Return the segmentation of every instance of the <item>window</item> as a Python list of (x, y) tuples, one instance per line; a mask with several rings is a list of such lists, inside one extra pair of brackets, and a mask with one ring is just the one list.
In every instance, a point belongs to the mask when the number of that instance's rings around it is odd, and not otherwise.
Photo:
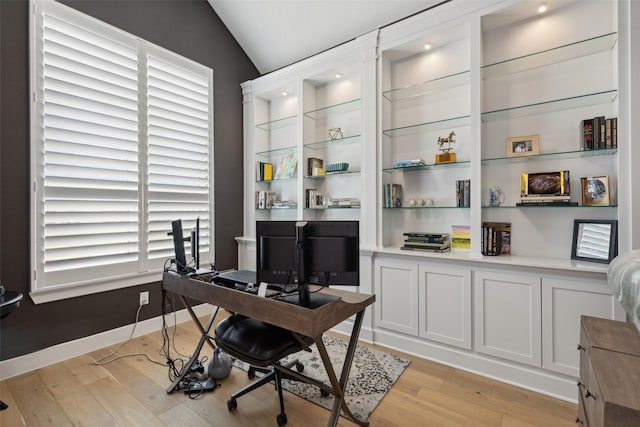
[(200, 217), (202, 260), (213, 260), (213, 246), (210, 242), (213, 225), (213, 71), (207, 68), (55, 2), (32, 0), (32, 142), (32, 297), (37, 303), (158, 280), (165, 262), (173, 256), (172, 238), (167, 235), (173, 219), (182, 219), (186, 234)]

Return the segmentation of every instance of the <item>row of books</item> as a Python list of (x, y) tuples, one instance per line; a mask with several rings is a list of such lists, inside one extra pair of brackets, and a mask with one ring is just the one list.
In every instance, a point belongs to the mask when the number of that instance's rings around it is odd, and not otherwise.
[(398, 184), (393, 184), (389, 183), (384, 185), (384, 192), (383, 196), (384, 198), (384, 207), (389, 208), (402, 207), (402, 185)]
[(258, 161), (256, 165), (256, 181), (269, 181), (273, 180), (273, 164), (266, 162), (262, 162)]
[(593, 118), (582, 120), (581, 125), (582, 134), (581, 149), (584, 150), (591, 150), (613, 148), (617, 148), (617, 118), (605, 118), (605, 116), (597, 116)]
[(256, 209), (269, 209), (273, 208), (275, 203), (277, 199), (277, 195), (275, 192), (267, 191), (255, 191), (255, 199)]
[(450, 235), (446, 233), (414, 232), (406, 232), (402, 234), (405, 236), (404, 245), (400, 248), (403, 250), (422, 251), (443, 253), (449, 251), (451, 247)]
[(492, 256), (503, 255), (507, 255), (511, 253), (511, 223), (505, 222), (483, 222), (482, 226), (481, 245), (481, 251), (482, 255)]
[(470, 196), (471, 192), (470, 187), (470, 180), (469, 179), (465, 180), (456, 180), (456, 207), (470, 207)]

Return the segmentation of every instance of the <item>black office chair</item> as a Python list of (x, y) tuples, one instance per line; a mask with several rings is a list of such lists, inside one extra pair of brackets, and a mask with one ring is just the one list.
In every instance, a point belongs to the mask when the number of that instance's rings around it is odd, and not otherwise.
[(257, 371), (265, 374), (261, 378), (232, 394), (227, 403), (229, 411), (237, 409), (237, 398), (274, 380), (280, 403), (280, 414), (276, 416), (279, 427), (287, 423), (287, 419), (284, 408), (284, 401), (281, 382), (283, 378), (296, 379), (285, 372), (294, 366), (298, 372), (302, 372), (304, 367), (299, 361), (295, 360), (285, 365), (280, 365), (280, 360), (289, 355), (304, 350), (310, 351), (309, 345), (314, 341), (308, 337), (302, 337), (290, 331), (241, 315), (234, 314), (218, 323), (215, 329), (215, 341), (220, 348), (231, 356), (251, 364), (248, 374), (252, 379)]

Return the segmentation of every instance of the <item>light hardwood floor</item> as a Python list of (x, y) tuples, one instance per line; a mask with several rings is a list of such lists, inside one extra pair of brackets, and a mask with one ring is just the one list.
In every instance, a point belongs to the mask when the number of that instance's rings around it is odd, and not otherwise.
[[(181, 392), (166, 394), (165, 389), (169, 384), (167, 367), (151, 363), (143, 356), (126, 357), (98, 367), (93, 362), (112, 352), (118, 346), (112, 346), (0, 382), (0, 398), (10, 407), (0, 412), (0, 427), (25, 426), (216, 426), (220, 427), (275, 426), (278, 410), (277, 395), (273, 387), (266, 386), (238, 399), (238, 409), (232, 413), (227, 410), (226, 401), (231, 393), (249, 381), (245, 372), (234, 369), (231, 376), (221, 382), (221, 386), (193, 400)], [(370, 426), (546, 426), (574, 426), (578, 406), (398, 352), (412, 362), (369, 418)], [(285, 393), (285, 405), (289, 426), (326, 426), (328, 411), (290, 393)], [(117, 354), (143, 353), (160, 362), (167, 362), (159, 354), (163, 342), (161, 333), (157, 332), (129, 340)], [(190, 355), (200, 336), (193, 322), (178, 324), (175, 334), (175, 349), (183, 355)], [(356, 426), (340, 417), (339, 426)], [(209, 347), (205, 345), (202, 353), (211, 356)], [(388, 353), (389, 349), (372, 346)]]

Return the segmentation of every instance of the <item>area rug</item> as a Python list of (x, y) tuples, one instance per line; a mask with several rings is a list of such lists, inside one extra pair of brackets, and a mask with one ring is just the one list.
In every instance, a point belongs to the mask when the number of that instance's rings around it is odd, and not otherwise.
[[(345, 393), (345, 399), (349, 408), (358, 419), (366, 420), (402, 373), (409, 364), (409, 360), (390, 354), (358, 345), (356, 349)], [(319, 389), (312, 385), (296, 381), (283, 380), (283, 388), (314, 403), (331, 410), (334, 400), (332, 395), (325, 397), (321, 396)], [(304, 365), (303, 374), (323, 382), (329, 386), (329, 379), (319, 354), (314, 344), (311, 352), (300, 352), (289, 357), (300, 360)], [(334, 337), (324, 336), (323, 340), (337, 376), (339, 378), (348, 346), (347, 342)], [(237, 367), (246, 371), (249, 365), (237, 359), (234, 363)], [(283, 365), (288, 360), (284, 358)]]

